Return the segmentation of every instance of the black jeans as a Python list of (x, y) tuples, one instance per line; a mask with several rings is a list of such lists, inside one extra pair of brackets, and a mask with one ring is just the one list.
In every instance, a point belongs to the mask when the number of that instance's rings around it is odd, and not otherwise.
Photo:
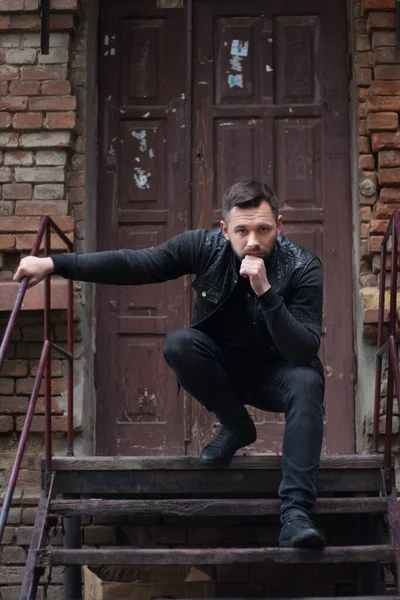
[(284, 412), (286, 421), (282, 453), (282, 479), (279, 489), (279, 495), (282, 500), (281, 513), (282, 522), (296, 513), (309, 513), (316, 501), (316, 485), (323, 435), (323, 407), (324, 385), (323, 376), (312, 366), (294, 366), (282, 361), (271, 364), (241, 360), (226, 353), (205, 333), (194, 328), (176, 330), (167, 340), (164, 347), (164, 356), (181, 386), (210, 411), (215, 413), (221, 423), (234, 428), (240, 427), (240, 423), (249, 418), (245, 404), (267, 411)]

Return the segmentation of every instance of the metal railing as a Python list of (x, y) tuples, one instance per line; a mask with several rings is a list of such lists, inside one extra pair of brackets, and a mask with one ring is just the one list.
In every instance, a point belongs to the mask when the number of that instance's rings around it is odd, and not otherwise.
[[(52, 469), (52, 443), (51, 368), (52, 350), (59, 352), (68, 362), (68, 392), (67, 415), (67, 455), (73, 456), (73, 282), (68, 279), (67, 318), (67, 351), (51, 341), (51, 285), (50, 276), (45, 278), (44, 291), (44, 342), (39, 363), (39, 366), (20, 438), (16, 455), (7, 488), (4, 495), (0, 518), (0, 544), (2, 539), (20, 470), (28, 436), (30, 431), (43, 376), (45, 375), (45, 454), (44, 489), (48, 490)], [(52, 229), (66, 245), (69, 252), (73, 251), (74, 245), (49, 216), (42, 219), (30, 256), (37, 256), (44, 238), (44, 254), (48, 257), (51, 253), (51, 235)], [(3, 340), (0, 347), (0, 373), (4, 363), (9, 342), (29, 284), (28, 278), (24, 277), (21, 283), (13, 309), (7, 325)]]
[[(392, 216), (381, 245), (379, 299), (377, 348), (375, 394), (373, 430), (373, 452), (379, 452), (379, 430), (381, 395), (382, 371), (383, 356), (387, 353), (388, 359), (388, 368), (386, 402), (386, 414), (384, 460), (385, 483), (387, 492), (392, 491), (393, 480), (392, 433), (392, 428), (394, 393), (396, 391), (397, 402), (400, 410), (400, 376), (396, 336), (397, 310), (397, 280), (398, 262), (400, 250), (400, 213), (396, 210)], [(386, 266), (388, 254), (388, 242), (391, 237), (391, 244), (390, 295), (390, 304), (388, 318), (388, 332), (387, 337), (384, 341), (385, 315)]]

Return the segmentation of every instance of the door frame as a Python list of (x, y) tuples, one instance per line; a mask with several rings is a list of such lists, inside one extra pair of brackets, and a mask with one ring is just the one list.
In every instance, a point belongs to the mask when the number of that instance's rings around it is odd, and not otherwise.
[[(98, 162), (99, 149), (98, 140), (100, 130), (98, 96), (98, 79), (100, 56), (99, 46), (100, 26), (100, 0), (87, 0), (87, 70), (86, 89), (87, 95), (85, 111), (86, 134), (85, 147), (86, 164), (85, 173), (84, 234), (84, 242), (81, 251), (92, 252), (97, 250), (97, 198), (99, 171)], [(356, 379), (354, 392), (355, 438), (356, 451), (361, 451), (360, 434), (362, 430), (363, 410), (361, 399), (370, 384), (360, 386), (360, 372), (364, 376), (370, 366), (371, 355), (362, 339), (362, 321), (363, 309), (358, 276), (360, 256), (358, 185), (358, 148), (357, 87), (353, 73), (349, 81), (349, 103), (350, 163), (353, 235), (351, 241), (353, 256), (352, 268), (353, 326), (353, 350), (356, 362)], [(81, 284), (86, 304), (79, 311), (83, 340), (84, 356), (83, 364), (84, 382), (84, 396), (85, 408), (83, 422), (83, 442), (82, 453), (89, 454), (96, 454), (96, 417), (97, 401), (95, 364), (97, 332), (96, 295), (95, 285)], [(191, 25), (193, 0), (185, 0), (185, 6), (186, 24), (190, 38), (189, 51), (187, 55), (187, 79), (186, 83), (187, 111), (191, 114), (192, 29)], [(355, 51), (354, 10), (354, 0), (347, 0), (347, 27), (349, 39), (349, 57), (354, 64)], [(188, 159), (185, 174), (185, 185), (189, 196), (191, 192), (191, 181), (192, 161)], [(187, 156), (192, 156), (192, 145), (191, 118), (186, 118), (189, 125), (187, 132)], [(185, 437), (189, 434), (190, 420), (190, 411), (186, 410)]]

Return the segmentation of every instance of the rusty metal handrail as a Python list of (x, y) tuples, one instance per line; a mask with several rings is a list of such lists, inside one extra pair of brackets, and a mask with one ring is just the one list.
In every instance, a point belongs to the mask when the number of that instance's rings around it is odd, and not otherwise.
[[(380, 399), (382, 376), (382, 363), (383, 357), (387, 352), (388, 358), (388, 373), (386, 405), (385, 447), (384, 456), (385, 478), (386, 489), (389, 493), (392, 489), (393, 481), (392, 436), (392, 426), (394, 391), (396, 390), (397, 402), (400, 410), (400, 375), (396, 337), (397, 308), (397, 268), (400, 251), (400, 215), (399, 211), (394, 211), (383, 239), (381, 247), (380, 270), (379, 301), (376, 370), (375, 397), (372, 446), (374, 452), (378, 453), (379, 439)], [(390, 237), (392, 241), (390, 280), (390, 301), (388, 325), (388, 337), (384, 342), (385, 306), (385, 285), (388, 244)]]
[[(51, 325), (50, 313), (51, 307), (51, 292), (50, 275), (45, 278), (44, 309), (44, 341), (39, 366), (20, 438), (16, 455), (0, 513), (0, 544), (3, 537), (11, 504), (20, 470), (28, 436), (30, 431), (42, 379), (45, 373), (45, 475), (44, 484), (47, 491), (52, 469), (52, 438), (51, 415), (51, 349), (60, 350), (62, 355), (68, 360), (68, 398), (67, 421), (67, 454), (73, 456), (73, 282), (68, 280), (67, 318), (67, 352), (52, 343), (50, 331)], [(36, 256), (44, 239), (45, 256), (49, 256), (51, 252), (51, 229), (55, 232), (67, 246), (68, 252), (72, 252), (74, 248), (73, 244), (50, 217), (46, 216), (42, 219), (30, 256)], [(30, 281), (24, 276), (0, 346), (0, 372), (5, 360), (6, 351)]]

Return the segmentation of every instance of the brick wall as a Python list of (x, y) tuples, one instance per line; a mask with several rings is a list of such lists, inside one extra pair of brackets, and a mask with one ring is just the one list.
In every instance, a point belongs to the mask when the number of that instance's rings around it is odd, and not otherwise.
[[(355, 73), (357, 88), (358, 112), (358, 149), (361, 258), (360, 269), (360, 283), (364, 309), (363, 339), (367, 343), (376, 344), (380, 271), (380, 246), (392, 212), (400, 207), (400, 135), (399, 124), (400, 98), (400, 54), (397, 49), (395, 11), (395, 0), (363, 0), (354, 4), (355, 58)], [(363, 430), (367, 437), (366, 444), (372, 431), (372, 403), (368, 414), (364, 415)], [(392, 432), (399, 437), (399, 418), (396, 410)], [(384, 432), (384, 415), (385, 409), (383, 401), (382, 408), (381, 434)], [(385, 272), (386, 287), (390, 286), (389, 275)], [(386, 392), (386, 382), (383, 383), (382, 394)], [(387, 271), (390, 266), (390, 256), (387, 265)], [(390, 304), (387, 295), (386, 308)]]
[[(50, 215), (70, 239), (74, 239), (78, 249), (82, 249), (84, 185), (84, 129), (86, 42), (83, 9), (77, 0), (52, 0), (50, 55), (42, 55), (40, 51), (40, 26), (37, 0), (0, 0), (0, 304), (3, 310), (11, 308), (16, 291), (10, 280), (20, 258), (30, 252), (42, 215)], [(41, 294), (28, 293), (10, 345), (0, 379), (0, 494), (9, 477), (43, 341), (43, 319)], [(43, 394), (39, 400), (18, 485), (3, 544), (0, 548), (0, 599), (13, 600), (19, 597), (19, 590), (37, 504), (40, 481), (39, 461), (44, 449), (44, 425)], [(53, 353), (52, 370), (52, 404), (55, 452), (62, 452), (65, 447), (67, 366), (64, 360)], [(62, 346), (66, 346), (66, 311), (61, 309), (65, 304), (65, 287), (55, 282), (54, 299), (59, 309), (52, 312), (52, 334), (54, 341)], [(62, 568), (51, 572), (51, 585), (47, 575), (41, 582), (38, 598), (61, 599)], [(75, 349), (78, 371), (82, 354), (80, 326), (77, 321), (75, 335)], [(0, 312), (0, 337), (3, 332), (9, 312)], [(56, 237), (52, 235), (52, 249), (58, 251), (65, 249)], [(76, 427), (80, 427), (79, 400), (81, 394), (77, 393)], [(80, 284), (75, 289), (78, 310), (80, 302)], [(60, 542), (61, 536), (59, 529), (53, 540)]]

